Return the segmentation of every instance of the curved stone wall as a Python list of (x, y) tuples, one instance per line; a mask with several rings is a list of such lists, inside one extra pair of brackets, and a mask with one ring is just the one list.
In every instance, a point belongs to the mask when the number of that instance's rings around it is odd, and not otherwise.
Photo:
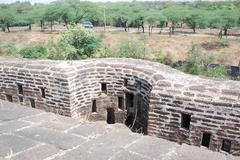
[(208, 147), (212, 150), (218, 151), (222, 150), (230, 153), (234, 155), (240, 155), (240, 82), (220, 80), (188, 75), (164, 65), (152, 62), (142, 60), (126, 59), (96, 59), (77, 61), (57, 61), (31, 60), (4, 58), (0, 58), (0, 98), (19, 103), (59, 114), (76, 118), (86, 118), (94, 120), (107, 120), (109, 123), (120, 122), (126, 123), (132, 130), (183, 143), (199, 146), (203, 145)]

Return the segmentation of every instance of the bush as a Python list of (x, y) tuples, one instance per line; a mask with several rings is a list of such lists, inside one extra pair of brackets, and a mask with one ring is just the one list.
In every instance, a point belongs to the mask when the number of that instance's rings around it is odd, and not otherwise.
[(230, 43), (226, 38), (224, 41), (223, 39), (220, 43), (220, 47), (224, 48), (228, 47), (226, 48), (230, 47)]
[(48, 53), (47, 57), (48, 59), (63, 60), (70, 59), (69, 57), (76, 54), (76, 49), (71, 45), (67, 43), (65, 42), (67, 41), (61, 41), (61, 40), (57, 42), (51, 41), (49, 41), (47, 47), (47, 53)]
[(43, 44), (33, 44), (35, 45), (30, 45), (26, 47), (21, 49), (19, 52), (20, 55), (24, 58), (46, 58), (47, 56), (47, 50), (44, 46)]
[(172, 59), (173, 59), (171, 54), (168, 54), (165, 56), (160, 53), (158, 53), (155, 58), (155, 62), (156, 61), (160, 63), (162, 63), (168, 65), (172, 65), (173, 63)]
[(192, 47), (190, 51), (189, 50), (189, 54), (187, 60), (189, 62), (195, 63), (199, 65), (203, 65), (201, 66), (207, 65), (211, 63), (215, 60), (215, 57), (212, 55), (210, 55), (206, 53), (204, 53), (199, 50), (199, 46), (198, 46), (194, 44), (192, 44)]
[(2, 32), (5, 32), (6, 30), (6, 26), (3, 24), (1, 24), (0, 27)]
[(181, 66), (175, 67), (178, 69), (182, 71), (190, 74), (197, 75), (202, 74), (204, 72), (204, 68), (201, 66), (195, 63), (191, 62), (188, 62), (186, 63)]
[(217, 67), (208, 69), (205, 74), (207, 76), (219, 78), (227, 78), (227, 69), (223, 66), (219, 66)]
[(126, 38), (121, 41), (121, 42), (117, 44), (113, 47), (108, 50), (107, 52), (108, 56), (113, 57), (117, 57), (134, 58), (140, 58), (144, 59), (146, 57), (147, 51), (147, 50), (143, 42), (137, 39), (130, 38)]
[(3, 46), (3, 51), (8, 55), (16, 56), (17, 54), (17, 49), (14, 43), (8, 43), (8, 44)]
[(0, 54), (4, 55), (8, 55), (17, 56), (17, 50), (14, 43), (11, 43), (11, 42), (5, 45), (6, 44), (3, 44), (0, 40)]
[(101, 43), (100, 39), (96, 36), (93, 30), (84, 28), (79, 24), (75, 25), (73, 25), (66, 27), (68, 28), (64, 30), (61, 35), (62, 35), (60, 42), (69, 47), (71, 46), (74, 47), (76, 52), (70, 54), (68, 58), (71, 59), (80, 59), (89, 57), (94, 53), (101, 47)]

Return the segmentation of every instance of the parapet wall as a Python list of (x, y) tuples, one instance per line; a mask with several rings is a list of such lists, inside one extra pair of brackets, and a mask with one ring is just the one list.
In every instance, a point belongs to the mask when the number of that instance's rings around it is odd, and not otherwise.
[(108, 120), (113, 118), (108, 114), (109, 108), (115, 115), (115, 121), (130, 124), (138, 130), (141, 129), (144, 133), (183, 143), (199, 146), (207, 144), (211, 150), (219, 151), (223, 150), (235, 155), (240, 155), (240, 82), (233, 81), (217, 80), (208, 78), (189, 75), (183, 73), (164, 65), (152, 62), (142, 60), (109, 58), (110, 59), (96, 59), (77, 61), (53, 61), (0, 58), (0, 99), (7, 100), (41, 109), (59, 114), (76, 118), (81, 118), (85, 117), (95, 120)]

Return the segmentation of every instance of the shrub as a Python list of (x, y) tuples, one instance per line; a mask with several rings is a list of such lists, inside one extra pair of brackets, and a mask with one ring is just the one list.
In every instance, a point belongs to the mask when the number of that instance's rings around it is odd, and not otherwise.
[(173, 59), (171, 54), (168, 54), (165, 56), (160, 53), (161, 54), (157, 54), (155, 58), (155, 62), (156, 61), (160, 63), (162, 63), (168, 65), (172, 65), (173, 61), (171, 60)]
[(83, 28), (80, 24), (76, 24), (78, 25), (73, 25), (69, 26), (62, 32), (61, 36), (62, 36), (60, 41), (65, 45), (70, 45), (76, 49), (76, 51), (75, 53), (71, 53), (69, 58), (72, 59), (80, 59), (89, 57), (98, 50), (101, 46), (100, 40), (95, 34), (93, 30)]
[(1, 31), (4, 32), (6, 31), (6, 27), (3, 23), (1, 26), (0, 24)]
[(3, 51), (8, 55), (16, 56), (17, 54), (17, 48), (16, 48), (14, 43), (8, 43), (7, 45), (3, 45)]
[(47, 56), (47, 50), (44, 46), (43, 44), (36, 44), (32, 45), (28, 45), (27, 47), (23, 48), (19, 51), (19, 54), (24, 58), (46, 58)]
[(197, 75), (202, 74), (204, 72), (204, 68), (201, 66), (195, 63), (191, 62), (186, 62), (188, 63), (183, 64), (183, 66), (177, 67), (177, 69), (182, 70), (182, 71), (190, 74)]
[(17, 50), (14, 43), (11, 42), (7, 44), (6, 45), (1, 42), (3, 41), (0, 41), (0, 54), (5, 55), (10, 55), (17, 56)]
[(230, 47), (230, 43), (226, 38), (224, 41), (223, 39), (220, 43), (220, 47), (224, 48), (228, 47), (226, 48)]
[(187, 60), (188, 62), (195, 63), (202, 66), (205, 66), (211, 63), (215, 60), (215, 57), (212, 55), (210, 55), (206, 53), (204, 53), (199, 50), (199, 46), (195, 45), (197, 44), (192, 44), (190, 51), (188, 52), (189, 54)]
[(207, 76), (219, 78), (227, 78), (227, 69), (223, 66), (218, 66), (214, 68), (210, 68), (206, 71), (205, 75)]
[(142, 59), (146, 57), (147, 50), (143, 42), (137, 39), (129, 38), (125, 38), (113, 47), (108, 50), (108, 56), (113, 57), (118, 57), (135, 58), (142, 58)]
[(48, 59), (63, 60), (70, 59), (71, 54), (72, 55), (75, 55), (76, 53), (76, 49), (71, 45), (67, 43), (65, 42), (67, 41), (61, 41), (61, 40), (56, 42), (52, 41), (49, 41), (47, 47), (47, 53), (48, 53), (47, 57)]

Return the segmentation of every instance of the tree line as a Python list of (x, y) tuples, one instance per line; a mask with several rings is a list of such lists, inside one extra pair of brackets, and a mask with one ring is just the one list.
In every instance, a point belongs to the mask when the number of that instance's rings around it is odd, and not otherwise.
[(96, 3), (77, 0), (58, 0), (48, 4), (44, 4), (36, 3), (32, 5), (30, 2), (17, 2), (9, 4), (0, 4), (0, 23), (2, 30), (10, 32), (10, 27), (19, 26), (28, 26), (30, 31), (33, 23), (34, 24), (40, 25), (43, 32), (47, 24), (52, 29), (53, 25), (57, 23), (67, 25), (80, 23), (84, 21), (91, 21), (96, 26), (110, 25), (118, 27), (123, 27), (126, 32), (128, 31), (130, 27), (135, 27), (141, 29), (142, 32), (145, 32), (147, 27), (151, 34), (153, 27), (158, 27), (160, 32), (163, 27), (169, 27), (169, 34), (174, 34), (175, 28), (187, 27), (192, 29), (192, 31), (196, 33), (196, 29), (211, 28), (215, 28), (219, 29), (219, 36), (227, 35), (229, 29), (240, 24), (240, 1), (229, 1), (211, 2), (198, 0), (193, 2), (160, 2), (156, 1), (152, 2), (139, 2), (135, 1), (129, 2), (101, 3)]

